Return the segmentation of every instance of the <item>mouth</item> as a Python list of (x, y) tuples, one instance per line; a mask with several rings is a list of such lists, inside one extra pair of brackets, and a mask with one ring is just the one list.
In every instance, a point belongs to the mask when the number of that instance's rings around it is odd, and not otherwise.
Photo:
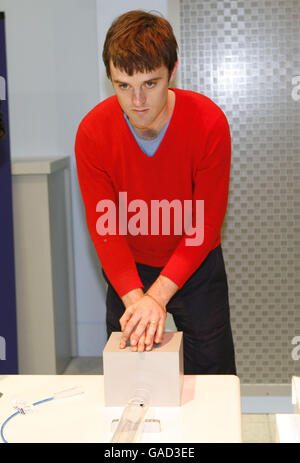
[(147, 112), (149, 110), (147, 109), (141, 110), (137, 110), (133, 109), (134, 112), (138, 114), (143, 114)]

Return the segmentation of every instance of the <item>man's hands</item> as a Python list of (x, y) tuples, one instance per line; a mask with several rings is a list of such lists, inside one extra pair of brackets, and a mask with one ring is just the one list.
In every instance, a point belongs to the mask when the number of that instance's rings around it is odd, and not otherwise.
[(165, 327), (165, 322), (167, 315), (166, 310), (166, 306), (168, 302), (178, 289), (178, 286), (168, 278), (160, 274), (157, 279), (145, 294), (141, 288), (131, 291), (121, 298), (126, 308), (124, 313), (120, 320), (121, 327), (123, 334), (121, 339), (120, 348), (126, 347), (127, 340), (130, 338), (131, 350), (142, 352), (145, 350), (150, 351), (153, 347), (153, 343), (161, 343)]
[(146, 349), (148, 351), (152, 350), (154, 341), (156, 343), (160, 343), (165, 329), (166, 312), (166, 308), (154, 300), (150, 295), (144, 294), (138, 301), (127, 308), (120, 320), (121, 327), (123, 334), (121, 339), (120, 348), (124, 348), (129, 337), (132, 350), (142, 352)]

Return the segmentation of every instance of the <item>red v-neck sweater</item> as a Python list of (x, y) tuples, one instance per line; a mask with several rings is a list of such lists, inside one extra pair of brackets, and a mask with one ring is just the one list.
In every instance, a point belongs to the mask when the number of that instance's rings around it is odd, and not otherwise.
[[(81, 121), (76, 136), (75, 149), (78, 177), (85, 208), (88, 229), (103, 268), (109, 280), (120, 297), (132, 290), (143, 286), (136, 267), (136, 262), (156, 267), (162, 267), (161, 274), (169, 278), (181, 288), (201, 264), (211, 250), (221, 243), (221, 229), (227, 207), (230, 171), (231, 150), (230, 129), (223, 111), (209, 98), (193, 91), (171, 88), (176, 93), (175, 106), (168, 128), (154, 156), (149, 157), (139, 147), (127, 124), (116, 96), (109, 97), (94, 107)], [(151, 211), (151, 200), (180, 200), (183, 206), (185, 200), (193, 200), (193, 209), (197, 200), (204, 200), (204, 240), (200, 246), (187, 246), (184, 228), (182, 236), (174, 234), (174, 227), (170, 227), (170, 235), (157, 235), (151, 234), (149, 211), (149, 233), (145, 235), (119, 234), (107, 234), (103, 236), (97, 233), (96, 222), (102, 214), (96, 211), (96, 206), (99, 201), (109, 199), (118, 207), (119, 192), (127, 192), (127, 205), (134, 199), (144, 200)], [(128, 220), (140, 210), (136, 209), (134, 213), (128, 213)]]

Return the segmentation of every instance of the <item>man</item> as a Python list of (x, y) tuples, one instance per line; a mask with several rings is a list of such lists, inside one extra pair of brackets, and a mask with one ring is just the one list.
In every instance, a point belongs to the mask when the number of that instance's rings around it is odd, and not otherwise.
[[(165, 19), (136, 9), (122, 15), (113, 22), (107, 34), (103, 50), (103, 57), (108, 78), (112, 81), (115, 95), (101, 102), (86, 115), (79, 125), (75, 145), (75, 150), (79, 182), (85, 207), (88, 228), (103, 268), (103, 274), (108, 284), (106, 303), (107, 310), (106, 319), (108, 338), (112, 331), (123, 331), (120, 348), (124, 348), (129, 338), (132, 351), (151, 351), (153, 344), (162, 342), (167, 310), (172, 314), (178, 330), (183, 332), (184, 374), (236, 374), (234, 352), (230, 323), (227, 280), (220, 241), (220, 233), (226, 210), (228, 196), (231, 152), (229, 126), (223, 111), (206, 96), (191, 91), (169, 88), (169, 82), (174, 79), (178, 65), (176, 40), (170, 25)], [(166, 233), (162, 228), (157, 211), (158, 202), (165, 219), (169, 220)], [(204, 207), (202, 226), (203, 239), (196, 239), (200, 229), (198, 217), (202, 202)], [(182, 216), (178, 218), (178, 206), (182, 207)]]

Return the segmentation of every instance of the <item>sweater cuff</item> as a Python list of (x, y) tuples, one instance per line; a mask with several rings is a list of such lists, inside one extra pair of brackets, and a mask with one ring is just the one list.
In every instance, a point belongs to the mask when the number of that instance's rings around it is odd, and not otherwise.
[(137, 277), (134, 275), (130, 275), (130, 277), (127, 273), (126, 275), (119, 277), (118, 278), (112, 285), (119, 296), (121, 298), (126, 294), (131, 291), (135, 289), (142, 288), (143, 290), (144, 286), (139, 277)]
[(135, 289), (142, 288), (145, 288), (141, 280), (137, 271), (132, 270), (128, 270), (122, 273), (119, 272), (118, 276), (116, 277), (115, 273), (111, 274), (110, 270), (105, 270), (102, 265), (102, 271), (105, 281), (112, 286), (117, 293), (120, 298), (121, 298), (129, 292)]

